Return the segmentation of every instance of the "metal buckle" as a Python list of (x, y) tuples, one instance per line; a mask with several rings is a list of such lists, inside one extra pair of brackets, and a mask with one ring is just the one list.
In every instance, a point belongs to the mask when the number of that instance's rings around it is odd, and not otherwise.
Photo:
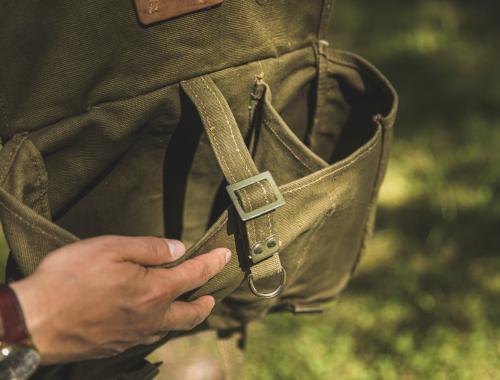
[[(270, 212), (284, 205), (285, 201), (274, 180), (269, 171), (266, 171), (259, 174), (227, 186), (226, 189), (242, 221), (246, 221), (254, 219), (262, 215)], [(267, 180), (271, 187), (276, 200), (275, 201), (248, 212), (244, 210), (236, 194), (237, 191), (264, 180)]]
[(286, 281), (286, 272), (284, 268), (283, 267), (280, 273), (280, 282), (276, 288), (272, 291), (268, 292), (262, 292), (256, 289), (253, 278), (253, 275), (250, 273), (247, 278), (249, 286), (250, 289), (255, 296), (268, 299), (273, 298), (279, 295), (281, 292)]

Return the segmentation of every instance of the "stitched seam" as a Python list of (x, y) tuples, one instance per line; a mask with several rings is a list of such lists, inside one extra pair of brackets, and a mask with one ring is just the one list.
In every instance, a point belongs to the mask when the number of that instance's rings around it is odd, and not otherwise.
[(238, 147), (234, 133), (233, 129), (234, 129), (231, 125), (227, 114), (227, 110), (222, 104), (219, 98), (215, 93), (209, 86), (207, 81), (205, 77), (201, 77), (201, 79), (208, 90), (215, 99), (219, 105), (219, 107), (223, 114), (226, 121), (226, 123), (231, 134), (232, 139), (235, 146), (235, 149), (242, 162), (244, 165), (248, 175), (252, 174), (245, 160), (241, 151)]
[[(319, 181), (326, 177), (330, 176), (334, 174), (340, 174), (340, 175), (348, 169), (346, 165), (332, 172), (318, 178), (312, 182), (298, 188), (294, 188), (287, 191), (283, 192), (283, 194), (288, 194), (297, 191), (314, 184)], [(228, 218), (227, 214), (221, 222), (220, 226), (218, 226), (216, 230), (212, 231), (212, 233), (204, 238), (202, 243), (200, 243), (200, 247), (193, 252), (200, 252), (202, 249), (204, 244), (223, 228), (227, 224)], [(355, 158), (359, 158), (359, 161), (355, 162), (355, 164), (349, 168), (353, 168), (357, 166), (366, 159), (366, 155), (374, 148), (376, 144), (373, 144), (369, 149)]]
[(326, 215), (323, 215), (322, 219), (318, 222), (316, 224), (312, 229), (308, 231), (309, 235), (307, 239), (306, 243), (302, 249), (303, 253), (299, 258), (296, 269), (293, 274), (292, 273), (291, 280), (293, 277), (293, 281), (297, 279), (299, 272), (300, 269), (303, 263), (307, 257), (310, 248), (318, 230), (322, 228), (326, 221), (327, 217)]
[(36, 163), (35, 157), (32, 155), (30, 151), (28, 151), (29, 157), (30, 162), (32, 166), (32, 168), (35, 174), (35, 180), (34, 184), (35, 188), (35, 193), (34, 204), (36, 204), (38, 200), (39, 200), (41, 195), (39, 191), (39, 189), (41, 182), (41, 174)]
[(213, 138), (214, 146), (217, 151), (223, 166), (227, 170), (228, 174), (233, 182), (236, 182), (235, 178), (230, 168), (225, 160), (224, 156), (218, 143), (217, 135), (212, 131), (216, 128), (211, 125), (210, 119), (207, 115), (208, 112), (202, 100), (196, 93), (196, 91), (193, 91), (193, 94), (198, 101), (202, 110), (205, 114), (205, 119), (209, 128), (207, 130), (209, 134)]
[(16, 149), (11, 149), (6, 160), (3, 163), (2, 161), (2, 165), (0, 169), (1, 170), (0, 175), (3, 175), (4, 177), (2, 182), (4, 183), (7, 178), (8, 172), (10, 171), (10, 167), (12, 164), (12, 158), (14, 154), (14, 153), (18, 151), (19, 147), (14, 148)]
[[(249, 168), (241, 150), (238, 146), (235, 136), (234, 131), (234, 126), (232, 126), (229, 120), (228, 114), (228, 110), (223, 105), (216, 93), (212, 89), (204, 76), (202, 76), (201, 79), (207, 89), (215, 99), (217, 102), (221, 111), (224, 116), (227, 125), (230, 132), (233, 143), (234, 143), (235, 149), (244, 166), (247, 173), (250, 177), (253, 174)], [(264, 194), (266, 200), (266, 204), (269, 203), (266, 190), (263, 185), (259, 181), (259, 185)], [(255, 237), (251, 240), (256, 240), (257, 231), (256, 226), (257, 222), (250, 222), (253, 226)], [(271, 224), (269, 215), (267, 215), (269, 227), (269, 234), (272, 234), (271, 229)], [(245, 189), (242, 189), (244, 194), (246, 199), (247, 194)], [(253, 206), (249, 199), (249, 204), (252, 210)], [(250, 199), (250, 197), (247, 198)]]
[(302, 165), (313, 172), (317, 170), (312, 168), (296, 154), (293, 150), (277, 133), (271, 125), (269, 121), (265, 119), (264, 118), (264, 122), (269, 128), (269, 129), (272, 133), (290, 153), (293, 157), (299, 161)]
[[(249, 176), (252, 174), (243, 156), (241, 151), (238, 147), (234, 133), (233, 128), (231, 125), (228, 117), (226, 108), (222, 104), (219, 98), (215, 92), (210, 88), (209, 83), (204, 76), (200, 78), (207, 89), (217, 102), (219, 106), (220, 110), (224, 116), (226, 123), (231, 134), (232, 139), (235, 146), (235, 149), (243, 164)], [(253, 238), (249, 227), (250, 238), (252, 241), (256, 241), (257, 231), (256, 226), (254, 222), (248, 223), (252, 226), (253, 230)], [(247, 193), (246, 189), (241, 189), (244, 200), (248, 202), (251, 209), (253, 209), (253, 205), (250, 198)]]
[[(251, 175), (251, 172), (241, 151), (238, 147), (234, 133), (233, 126), (231, 126), (227, 113), (227, 109), (223, 106), (219, 98), (210, 87), (209, 87), (205, 77), (201, 78), (204, 83), (206, 87), (215, 98), (218, 102), (219, 106), (222, 111), (231, 134), (232, 139), (237, 153), (244, 165), (248, 175)], [(267, 191), (261, 182), (257, 182), (259, 186), (263, 192), (265, 198), (266, 204), (269, 204), (268, 196)], [(271, 219), (268, 213), (267, 218), (269, 231), (269, 235), (272, 235), (272, 228)], [(254, 225), (253, 226), (255, 235), (254, 240), (257, 240), (257, 230), (256, 225), (259, 223), (256, 221), (250, 223)], [(250, 207), (253, 209), (251, 201), (249, 200)], [(245, 195), (246, 197), (246, 191), (244, 191)]]
[[(359, 165), (359, 161), (354, 164), (354, 165), (349, 167), (348, 164), (353, 162), (349, 160), (346, 164), (346, 165), (336, 170), (329, 173), (327, 173), (312, 181), (296, 188), (290, 189), (286, 191), (284, 191), (284, 194), (287, 194), (295, 192), (307, 187), (311, 186), (321, 180), (328, 177), (333, 175), (342, 173), (348, 169), (357, 166), (358, 163)], [(370, 148), (363, 152), (357, 157), (356, 158), (361, 160), (363, 158), (375, 148), (376, 144), (375, 144), (370, 147)]]
[(68, 240), (68, 242), (61, 240), (54, 235), (31, 223), (20, 215), (14, 211), (9, 208), (4, 201), (0, 199), (0, 207), (1, 207), (8, 213), (25, 225), (29, 227), (33, 230), (37, 231), (43, 235), (44, 235), (50, 238), (54, 241), (62, 245), (70, 243)]
[(26, 137), (23, 137), (20, 142), (18, 142), (16, 146), (11, 149), (6, 161), (2, 163), (2, 167), (1, 168), (2, 172), (0, 174), (1, 175), (3, 174), (2, 184), (5, 183), (5, 182), (12, 167), (13, 161), (13, 156), (17, 155), (18, 151), (19, 152), (20, 148), (26, 139)]
[[(204, 117), (207, 123), (208, 129), (207, 129), (209, 136), (211, 136), (214, 143), (214, 147), (218, 154), (217, 154), (221, 161), (221, 165), (226, 168), (227, 172), (233, 183), (235, 183), (236, 179), (232, 172), (231, 168), (227, 163), (224, 155), (218, 142), (217, 136), (215, 132), (215, 127), (211, 125), (210, 119), (208, 116), (208, 108), (206, 108), (204, 101), (197, 95), (196, 90), (191, 87), (188, 82), (188, 86), (193, 90), (193, 94), (197, 100), (204, 114)], [(251, 201), (247, 196), (245, 189), (241, 189), (243, 194), (244, 200), (248, 202), (251, 208), (253, 208)], [(255, 237), (252, 237), (251, 229), (249, 229), (250, 240), (255, 240)], [(253, 227), (254, 232), (253, 235), (255, 236), (256, 232), (254, 223), (250, 223)], [(204, 85), (208, 88), (206, 84)], [(215, 94), (212, 92), (213, 96)]]
[(41, 207), (41, 211), (43, 216), (48, 216), (49, 214), (47, 205), (45, 199), (47, 192), (46, 188), (43, 184), (44, 182), (42, 178), (42, 171), (40, 166), (37, 162), (37, 157), (29, 150), (28, 152), (33, 169), (37, 176), (35, 184), (36, 192), (37, 194), (34, 200), (34, 204), (38, 203)]

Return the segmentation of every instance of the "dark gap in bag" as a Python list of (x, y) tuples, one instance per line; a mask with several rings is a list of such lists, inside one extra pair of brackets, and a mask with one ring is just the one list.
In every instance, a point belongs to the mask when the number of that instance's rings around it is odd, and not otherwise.
[(348, 77), (339, 76), (337, 79), (338, 87), (343, 94), (343, 97), (350, 106), (346, 119), (337, 143), (336, 148), (330, 157), (328, 162), (333, 163), (339, 161), (347, 157), (370, 140), (376, 132), (377, 128), (373, 120), (374, 116), (378, 114), (383, 113), (385, 109), (384, 105), (386, 97), (374, 83), (368, 78), (361, 76), (363, 82), (363, 86), (362, 90), (357, 88), (350, 83)]
[[(313, 80), (289, 102), (281, 114), (286, 123), (295, 134), (302, 141), (316, 154), (330, 164), (337, 162), (347, 157), (368, 142), (374, 135), (377, 129), (372, 117), (378, 114), (386, 114), (390, 107), (390, 100), (374, 80), (353, 68), (349, 68), (330, 62), (328, 77), (322, 78), (325, 82), (320, 87), (318, 77)], [(325, 105), (329, 108), (317, 112), (316, 108)], [(314, 125), (315, 117), (318, 113), (320, 118), (316, 116), (318, 125)]]
[(375, 99), (367, 97), (365, 93), (361, 93), (355, 90), (350, 84), (346, 78), (341, 77), (337, 79), (338, 87), (341, 91), (346, 102), (350, 106), (346, 115), (346, 119), (340, 135), (337, 142), (336, 147), (328, 161), (331, 163), (342, 160), (347, 157), (371, 139), (376, 130), (375, 126), (372, 119), (377, 112), (377, 106), (373, 104)]
[(314, 116), (314, 111), (316, 107), (317, 80), (313, 80), (300, 89), (302, 91), (297, 91), (293, 99), (289, 100), (285, 109), (280, 113), (283, 119), (289, 127), (300, 140), (305, 143), (308, 134), (312, 127)]
[(181, 93), (181, 119), (171, 139), (166, 151), (164, 161), (164, 214), (165, 236), (178, 239), (182, 238), (183, 222), (183, 217), (187, 183), (193, 160), (197, 147), (203, 131), (200, 118), (187, 96)]

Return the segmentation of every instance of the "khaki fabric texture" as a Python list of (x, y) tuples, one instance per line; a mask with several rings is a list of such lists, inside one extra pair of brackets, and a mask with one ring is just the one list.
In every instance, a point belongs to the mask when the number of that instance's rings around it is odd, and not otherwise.
[[(182, 239), (189, 248), (184, 260), (223, 245), (236, 253), (223, 271), (204, 286), (185, 296), (186, 300), (211, 293), (218, 301), (214, 312), (203, 327), (220, 330), (240, 329), (249, 321), (278, 310), (306, 310), (333, 298), (345, 287), (357, 265), (373, 227), (377, 194), (386, 171), (397, 107), (397, 95), (387, 79), (367, 61), (351, 53), (337, 51), (322, 41), (331, 5), (330, 1), (284, 1), (226, 0), (221, 6), (145, 27), (138, 23), (131, 1), (54, 1), (50, 5), (24, 0), (17, 2), (1, 1), (2, 8), (9, 16), (0, 22), (0, 135), (4, 145), (0, 153), (0, 215), (10, 249), (8, 280), (31, 274), (42, 258), (52, 250), (81, 238), (107, 234), (167, 236)], [(142, 358), (168, 340), (169, 336), (154, 346), (139, 346), (113, 358), (40, 368), (34, 379), (151, 379), (159, 369)], [(287, 203), (271, 212), (243, 224), (228, 197), (225, 186), (268, 170)], [(265, 181), (237, 191), (246, 212), (272, 201), (273, 188)], [(272, 236), (279, 238), (279, 250), (256, 265), (248, 256), (253, 246)], [(253, 295), (245, 278), (251, 272), (259, 289), (272, 290), (278, 285), (282, 267), (288, 276), (281, 295), (268, 300)], [(208, 82), (208, 91), (199, 84)]]

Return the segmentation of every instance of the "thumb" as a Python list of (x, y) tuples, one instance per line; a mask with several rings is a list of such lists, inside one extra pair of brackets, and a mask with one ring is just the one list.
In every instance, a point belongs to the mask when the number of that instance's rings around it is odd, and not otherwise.
[(155, 237), (124, 237), (124, 248), (120, 250), (120, 258), (124, 261), (130, 261), (144, 266), (159, 265), (174, 262), (184, 255), (186, 250), (184, 244), (180, 241), (172, 239), (167, 239)]

